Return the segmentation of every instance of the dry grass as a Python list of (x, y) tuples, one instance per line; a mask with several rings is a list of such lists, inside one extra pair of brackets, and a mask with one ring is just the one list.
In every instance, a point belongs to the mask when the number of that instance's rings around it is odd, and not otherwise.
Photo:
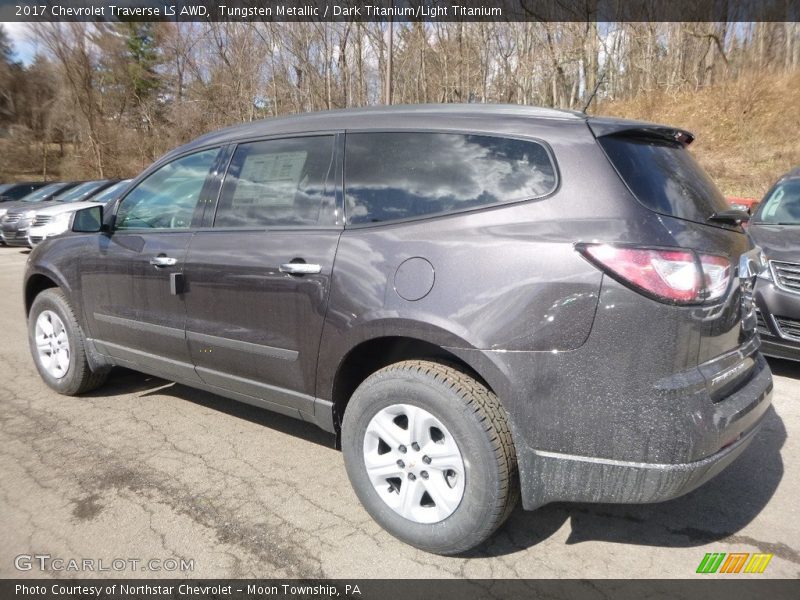
[(697, 138), (691, 148), (725, 195), (761, 198), (777, 177), (796, 166), (800, 166), (800, 73), (778, 76), (768, 73), (754, 73), (740, 76), (737, 80), (695, 92), (682, 92), (674, 94), (658, 92), (626, 101), (601, 103), (595, 113), (650, 121), (678, 126), (693, 132)]

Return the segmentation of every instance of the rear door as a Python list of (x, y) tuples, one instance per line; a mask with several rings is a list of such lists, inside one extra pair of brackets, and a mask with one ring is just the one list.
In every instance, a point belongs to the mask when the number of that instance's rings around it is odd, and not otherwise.
[(185, 255), (195, 226), (201, 222), (204, 197), (216, 196), (218, 182), (214, 175), (221, 149), (214, 148), (183, 156), (157, 169), (134, 187), (121, 201), (117, 209), (114, 230), (110, 235), (97, 235), (94, 248), (82, 259), (81, 278), (85, 315), (99, 350), (121, 363), (159, 375), (187, 380), (197, 380), (189, 354), (185, 334), (186, 311), (181, 286)]
[(246, 142), (236, 146), (221, 191), (216, 209), (207, 212), (203, 228), (192, 238), (185, 265), (186, 284), (187, 340), (196, 371), (204, 383), (239, 394), (241, 399), (298, 417), (298, 413), (312, 414), (317, 357), (337, 245), (342, 229), (339, 167), (335, 158), (336, 134), (329, 134)]

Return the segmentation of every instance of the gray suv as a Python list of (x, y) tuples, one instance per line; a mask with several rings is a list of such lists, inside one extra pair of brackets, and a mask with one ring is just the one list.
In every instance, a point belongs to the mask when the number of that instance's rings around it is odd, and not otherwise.
[(513, 106), (443, 105), (350, 110), (267, 120), (210, 133), (168, 154), (139, 176), (119, 202), (104, 214), (100, 206), (77, 211), (70, 234), (44, 241), (30, 255), (24, 285), (31, 351), (44, 382), (61, 394), (82, 394), (102, 384), (111, 366), (125, 366), (311, 422), (335, 434), (351, 482), (365, 509), (391, 534), (421, 549), (446, 555), (465, 551), (484, 541), (501, 525), (519, 500), (528, 511), (554, 501), (655, 502), (686, 494), (728, 466), (750, 443), (770, 404), (773, 380), (759, 349), (752, 292), (759, 257), (723, 198), (686, 149), (693, 137), (682, 129), (553, 110)]

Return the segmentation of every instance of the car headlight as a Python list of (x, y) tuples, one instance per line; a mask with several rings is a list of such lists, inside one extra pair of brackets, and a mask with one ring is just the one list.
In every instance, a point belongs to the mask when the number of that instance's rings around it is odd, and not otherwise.
[(72, 218), (74, 213), (70, 212), (66, 212), (55, 216), (50, 222), (48, 226), (48, 231), (49, 235), (57, 235), (66, 232), (70, 227)]
[(759, 261), (763, 267), (761, 271), (757, 275), (758, 278), (769, 281), (772, 281), (772, 277), (771, 270), (768, 259), (762, 250), (761, 250)]
[(0, 219), (1, 219), (7, 214), (8, 210), (7, 208), (0, 208)]

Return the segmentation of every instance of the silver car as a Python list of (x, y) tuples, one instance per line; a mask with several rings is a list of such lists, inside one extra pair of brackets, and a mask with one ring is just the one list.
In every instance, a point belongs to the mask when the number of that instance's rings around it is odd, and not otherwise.
[(118, 199), (127, 188), (131, 180), (127, 179), (115, 183), (109, 187), (93, 196), (89, 200), (73, 202), (56, 202), (36, 211), (27, 234), (27, 245), (32, 248), (46, 239), (64, 233), (70, 229), (73, 215), (78, 210), (99, 204), (107, 205)]
[(8, 246), (28, 246), (28, 231), (35, 223), (38, 215), (47, 208), (62, 206), (73, 205), (89, 199), (101, 191), (114, 184), (118, 181), (106, 179), (84, 182), (41, 202), (28, 202), (26, 197), (19, 207), (9, 209), (2, 220), (2, 239)]

